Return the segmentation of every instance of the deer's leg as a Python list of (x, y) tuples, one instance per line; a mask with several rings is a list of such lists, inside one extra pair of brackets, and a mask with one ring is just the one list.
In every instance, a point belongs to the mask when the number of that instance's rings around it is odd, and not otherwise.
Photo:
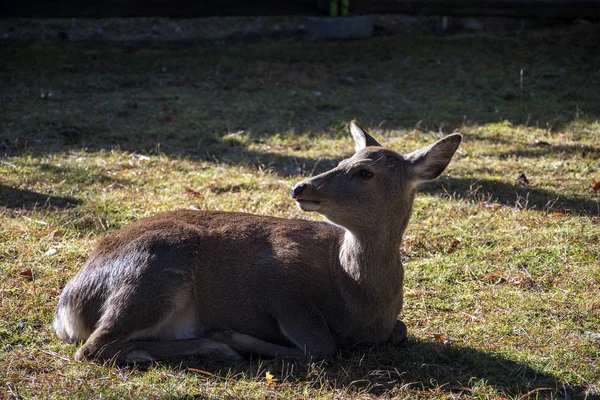
[(109, 361), (113, 360), (120, 364), (138, 363), (159, 360), (166, 358), (196, 355), (233, 361), (238, 361), (242, 359), (237, 352), (226, 344), (206, 337), (174, 340), (131, 340), (131, 334), (127, 335), (118, 330), (101, 325), (92, 334), (76, 355), (76, 359), (96, 359), (100, 361)]
[[(104, 312), (96, 325), (95, 329), (80, 350), (76, 353), (76, 358), (96, 359), (102, 361), (115, 360), (119, 363), (145, 362), (170, 357), (190, 355), (198, 355), (229, 359), (240, 359), (239, 355), (227, 345), (208, 338), (201, 338), (194, 310), (189, 301), (175, 301), (153, 302), (141, 293), (143, 284), (138, 287), (130, 287), (124, 286), (107, 300)], [(184, 288), (178, 293), (179, 299), (190, 299), (191, 295)], [(157, 291), (156, 296), (165, 294)]]
[(216, 359), (221, 359), (232, 362), (237, 362), (243, 360), (241, 356), (227, 344), (208, 338), (198, 338), (194, 339), (189, 339), (162, 341), (144, 341), (122, 342), (117, 341), (104, 345), (101, 352), (95, 358), (101, 361), (114, 361), (119, 365), (126, 364), (139, 363), (186, 356), (198, 356)]
[(228, 345), (237, 351), (255, 354), (261, 356), (273, 358), (296, 358), (320, 360), (332, 356), (335, 352), (335, 345), (334, 340), (325, 321), (319, 312), (309, 307), (291, 306), (289, 301), (287, 306), (281, 305), (281, 315), (276, 316), (282, 335), (292, 343), (295, 347), (280, 345), (264, 341), (253, 336), (229, 330), (214, 332), (210, 337)]
[(281, 315), (276, 317), (278, 321), (281, 333), (303, 353), (305, 358), (309, 359), (320, 360), (333, 356), (336, 350), (334, 339), (325, 320), (319, 311), (311, 306), (303, 307), (301, 301), (292, 305), (289, 303), (281, 308)]
[(222, 330), (220, 331), (215, 331), (210, 334), (210, 338), (227, 345), (239, 352), (254, 354), (269, 358), (296, 358), (300, 359), (305, 358), (305, 352), (297, 348), (279, 345), (264, 341), (255, 337), (245, 334), (230, 330)]
[(404, 343), (407, 339), (407, 327), (402, 321), (398, 319), (387, 341), (389, 343), (393, 345), (399, 345)]

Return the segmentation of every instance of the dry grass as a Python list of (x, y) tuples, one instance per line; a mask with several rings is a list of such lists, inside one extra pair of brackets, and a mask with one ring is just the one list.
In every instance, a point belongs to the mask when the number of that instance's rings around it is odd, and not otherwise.
[[(116, 44), (33, 42), (26, 45), (4, 45), (0, 50), (0, 151), (0, 380), (2, 397), (13, 398), (362, 398), (383, 397), (445, 399), (468, 398), (590, 398), (600, 396), (600, 261), (599, 194), (589, 188), (600, 179), (600, 78), (596, 26), (514, 36), (380, 37), (358, 42), (314, 43), (293, 39), (220, 47), (206, 44), (172, 49), (121, 48)], [(399, 348), (380, 346), (347, 350), (327, 362), (306, 365), (255, 359), (234, 367), (194, 358), (126, 369), (72, 361), (76, 348), (55, 339), (51, 331), (52, 314), (60, 291), (85, 260), (99, 236), (142, 217), (177, 208), (233, 210), (287, 217), (316, 218), (299, 212), (288, 198), (288, 187), (304, 177), (329, 168), (352, 151), (346, 122), (355, 117), (386, 145), (400, 151), (414, 149), (458, 129), (466, 139), (445, 176), (423, 187), (403, 247), (407, 271), (404, 319), (411, 333), (408, 344)], [(271, 386), (264, 377), (268, 370), (278, 380)], [(523, 93), (518, 78), (524, 69)], [(517, 178), (523, 172), (530, 184)]]

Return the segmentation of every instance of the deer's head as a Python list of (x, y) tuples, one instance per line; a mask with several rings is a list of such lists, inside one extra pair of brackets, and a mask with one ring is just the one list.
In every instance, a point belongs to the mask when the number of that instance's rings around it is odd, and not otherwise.
[(355, 120), (350, 123), (350, 130), (355, 142), (355, 155), (340, 162), (334, 169), (299, 183), (292, 188), (291, 195), (302, 210), (318, 212), (332, 222), (342, 226), (355, 233), (384, 229), (395, 221), (403, 232), (408, 220), (414, 199), (415, 190), (419, 183), (436, 179), (446, 168), (462, 139), (461, 134), (451, 134), (429, 146), (405, 155), (383, 147), (371, 136), (363, 130)]

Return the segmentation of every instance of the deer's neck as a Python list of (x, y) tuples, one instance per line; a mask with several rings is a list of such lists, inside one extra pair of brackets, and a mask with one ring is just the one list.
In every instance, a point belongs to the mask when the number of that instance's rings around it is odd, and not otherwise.
[[(341, 273), (337, 278), (338, 289), (351, 315), (364, 317), (363, 323), (367, 326), (381, 318), (385, 321), (394, 321), (402, 306), (403, 280), (404, 275), (400, 255), (399, 246), (401, 242), (401, 235), (391, 238), (384, 233), (370, 237), (358, 236), (346, 230), (339, 254), (339, 261), (342, 268)], [(382, 236), (388, 236), (385, 241)], [(386, 325), (386, 329), (390, 327)]]
[(399, 249), (402, 237), (402, 232), (394, 232), (394, 230), (383, 230), (366, 234), (356, 234), (346, 229), (340, 250), (339, 257), (340, 263), (346, 274), (361, 287), (369, 288), (373, 286), (381, 288), (381, 286), (398, 279), (402, 279)]

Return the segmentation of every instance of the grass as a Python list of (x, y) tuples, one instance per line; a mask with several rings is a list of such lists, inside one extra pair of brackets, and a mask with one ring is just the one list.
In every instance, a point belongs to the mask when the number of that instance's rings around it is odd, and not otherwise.
[[(510, 35), (404, 36), (381, 36), (365, 41), (312, 43), (296, 38), (227, 45), (131, 46), (109, 43), (35, 41), (3, 44), (0, 50), (0, 227), (0, 393), (7, 398), (359, 398), (388, 397), (434, 399), (481, 398), (600, 398), (600, 195), (589, 187), (600, 180), (600, 84), (598, 26), (590, 25)], [(51, 330), (52, 314), (61, 290), (89, 255), (98, 237), (143, 217), (178, 208), (233, 210), (295, 218), (318, 218), (298, 211), (288, 197), (289, 185), (330, 167), (350, 153), (353, 146), (346, 126), (355, 117), (387, 146), (402, 151), (417, 149), (452, 131), (460, 131), (466, 139), (444, 177), (423, 187), (402, 247), (406, 271), (404, 320), (409, 328), (409, 343), (402, 347), (380, 346), (345, 350), (329, 361), (313, 364), (253, 359), (235, 366), (193, 358), (124, 369), (72, 360), (77, 347), (57, 341)], [(267, 370), (278, 380), (269, 385)], [(522, 172), (530, 183), (517, 180)]]

